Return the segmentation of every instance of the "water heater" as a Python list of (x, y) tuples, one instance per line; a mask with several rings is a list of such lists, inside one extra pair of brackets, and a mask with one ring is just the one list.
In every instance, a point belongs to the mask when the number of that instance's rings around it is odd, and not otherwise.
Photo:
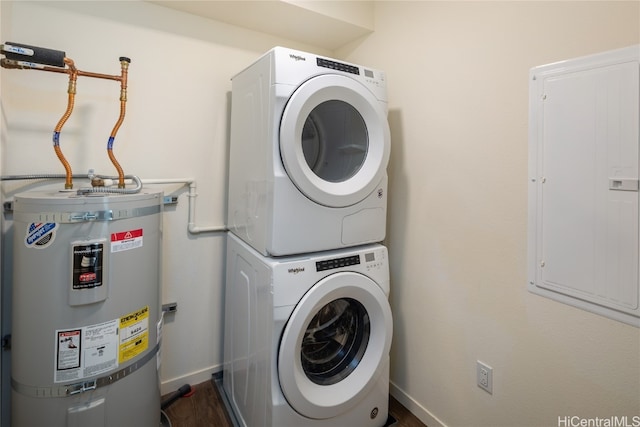
[(12, 356), (12, 427), (64, 426), (124, 426), (157, 427), (160, 423), (160, 395), (157, 357), (160, 346), (161, 315), (160, 280), (162, 193), (144, 191), (134, 194), (79, 194), (67, 192), (33, 192), (17, 194), (14, 200), (14, 258)]

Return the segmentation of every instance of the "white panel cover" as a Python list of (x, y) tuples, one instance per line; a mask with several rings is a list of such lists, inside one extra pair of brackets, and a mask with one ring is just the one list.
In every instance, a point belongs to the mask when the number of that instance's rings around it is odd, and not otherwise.
[(639, 312), (638, 252), (639, 236), (638, 232), (639, 98), (639, 78), (638, 47), (601, 55), (539, 67), (532, 70), (531, 91), (530, 192), (530, 290), (637, 325)]

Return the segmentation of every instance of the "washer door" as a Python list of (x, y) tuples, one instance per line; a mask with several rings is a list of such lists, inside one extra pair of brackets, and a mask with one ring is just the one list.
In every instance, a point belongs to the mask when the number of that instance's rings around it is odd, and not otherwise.
[(278, 373), (282, 392), (292, 408), (305, 417), (316, 419), (332, 418), (345, 412), (354, 406), (371, 390), (378, 378), (384, 361), (388, 357), (392, 335), (392, 316), (386, 295), (376, 283), (364, 275), (352, 272), (341, 272), (326, 277), (311, 288), (296, 306), (283, 332), (278, 353)]
[(341, 207), (353, 205), (364, 199), (376, 188), (386, 171), (390, 149), (390, 133), (385, 111), (372, 93), (360, 83), (345, 76), (328, 74), (312, 78), (301, 85), (291, 96), (285, 108), (280, 125), (280, 147), (282, 160), (289, 177), (300, 191), (316, 203), (331, 207)]

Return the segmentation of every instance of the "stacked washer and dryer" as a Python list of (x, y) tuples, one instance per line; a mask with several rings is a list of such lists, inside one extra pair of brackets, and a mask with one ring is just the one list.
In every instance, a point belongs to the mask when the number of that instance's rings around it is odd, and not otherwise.
[(247, 427), (383, 427), (388, 420), (389, 352), (392, 335), (392, 318), (389, 303), (389, 273), (387, 249), (379, 243), (386, 236), (387, 166), (390, 149), (385, 75), (381, 71), (277, 46), (232, 79), (231, 145), (230, 159), (227, 255), (223, 388), (238, 424)]

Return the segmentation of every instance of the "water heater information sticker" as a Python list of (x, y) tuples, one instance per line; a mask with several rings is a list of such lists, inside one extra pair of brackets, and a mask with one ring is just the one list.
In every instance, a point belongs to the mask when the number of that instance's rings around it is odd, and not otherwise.
[(149, 307), (146, 306), (141, 309), (120, 318), (119, 358), (119, 363), (123, 363), (128, 360), (133, 358), (147, 349), (149, 344)]
[(121, 232), (111, 234), (111, 251), (112, 253), (124, 251), (139, 248), (143, 246), (143, 229), (137, 229)]
[(74, 290), (81, 289), (86, 289), (98, 287), (103, 285), (103, 243), (92, 243), (90, 244), (79, 244), (73, 246), (73, 261), (72, 286)]
[(114, 369), (118, 367), (118, 319), (76, 329), (62, 330), (56, 330), (56, 349), (54, 383), (66, 382), (79, 380), (97, 375)]

